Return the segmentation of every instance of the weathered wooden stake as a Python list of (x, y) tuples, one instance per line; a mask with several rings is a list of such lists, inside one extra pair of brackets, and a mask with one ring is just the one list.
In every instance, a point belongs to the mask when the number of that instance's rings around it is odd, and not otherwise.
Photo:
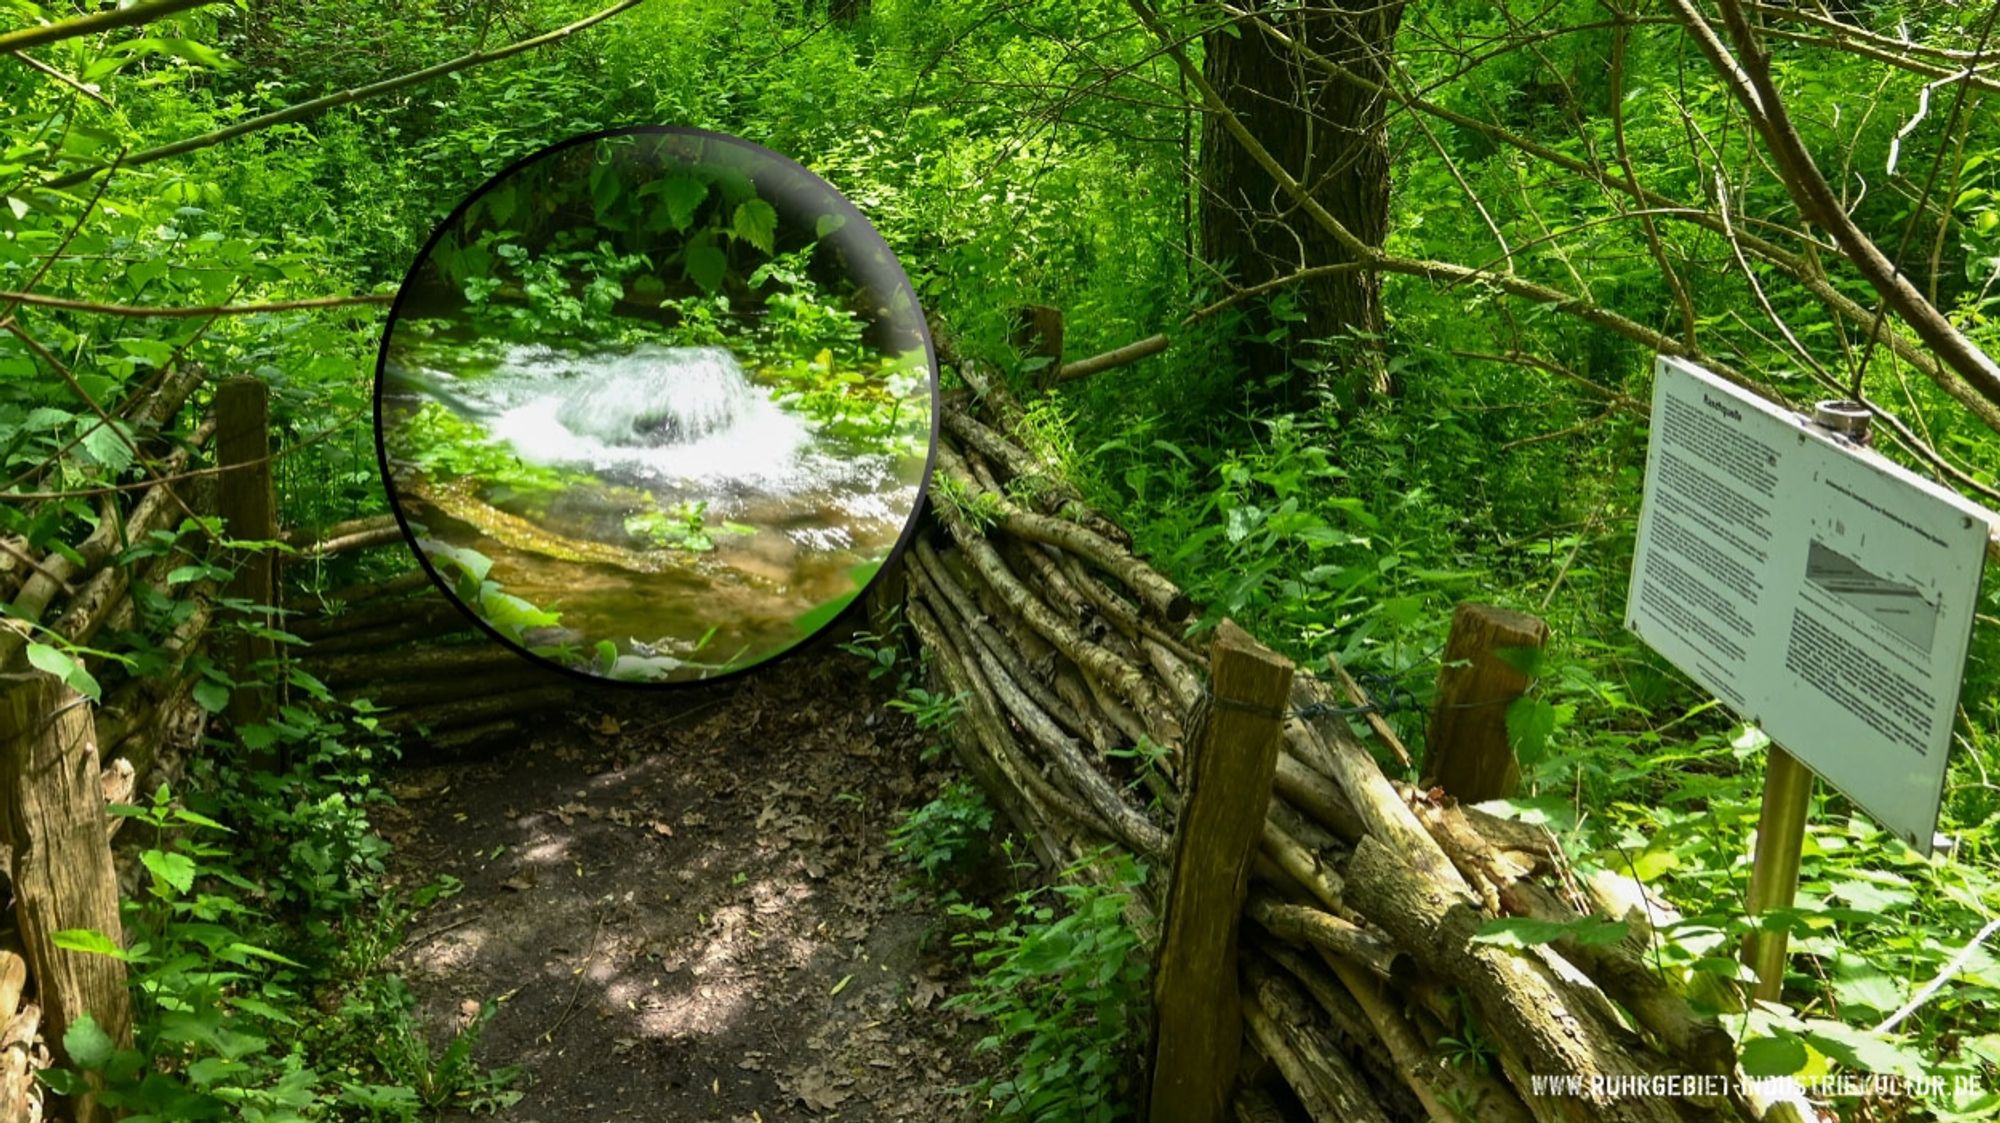
[[(1799, 878), (1804, 830), (1814, 784), (1814, 773), (1791, 754), (1775, 744), (1770, 746), (1760, 819), (1755, 846), (1747, 912), (1752, 916), (1793, 905)], [(1754, 993), (1759, 1000), (1776, 1001), (1781, 995), (1788, 942), (1786, 930), (1747, 933), (1744, 943), (1743, 960), (1759, 977)]]
[(1542, 648), (1550, 633), (1545, 621), (1528, 614), (1489, 605), (1466, 602), (1457, 605), (1444, 655), (1421, 773), (1425, 785), (1435, 785), (1462, 802), (1471, 803), (1514, 795), (1519, 781), (1518, 765), (1508, 740), (1505, 722), (1507, 706), (1529, 687), (1529, 678), (1495, 654), (1497, 649), (1513, 647)]
[(1149, 1104), (1150, 1123), (1221, 1123), (1226, 1117), (1244, 1035), (1237, 974), (1237, 927), (1243, 910), (1249, 870), (1270, 800), (1278, 746), (1293, 678), (1293, 665), (1226, 619), (1213, 637), (1208, 712), (1190, 738), (1183, 804), (1173, 840), (1171, 880), (1165, 902), (1153, 986), (1155, 1029)]
[[(263, 542), (278, 538), (269, 454), (268, 387), (260, 378), (240, 377), (224, 381), (217, 389), (215, 400), (218, 464), (229, 469), (220, 475), (219, 511), (229, 538)], [(226, 594), (260, 605), (275, 604), (275, 558), (268, 550), (239, 552), (240, 562)], [(230, 673), (241, 682), (259, 674), (258, 665), (273, 658), (276, 649), (272, 639), (245, 631), (236, 633), (229, 654)], [(242, 685), (232, 693), (227, 714), (234, 725), (259, 721), (269, 709), (269, 691)], [(261, 613), (258, 622), (268, 626), (273, 622)]]
[(1065, 329), (1063, 313), (1059, 308), (1046, 305), (1027, 305), (1018, 310), (1013, 343), (1027, 356), (1045, 358), (1048, 362), (1036, 371), (1034, 377), (1038, 383), (1045, 383), (1053, 378), (1063, 363)]
[[(107, 837), (107, 820), (91, 711), (84, 698), (52, 675), (34, 674), (0, 676), (0, 824), (12, 855), (11, 873), (17, 923), (45, 1022), (44, 1034), (60, 1064), (64, 1061), (62, 1041), (66, 1030), (87, 1012), (121, 1046), (131, 1043), (131, 1008), (123, 962), (111, 956), (59, 949), (52, 940), (56, 931), (94, 929), (122, 947), (118, 884)], [(109, 1116), (86, 1094), (73, 1108), (78, 1123), (94, 1123)]]

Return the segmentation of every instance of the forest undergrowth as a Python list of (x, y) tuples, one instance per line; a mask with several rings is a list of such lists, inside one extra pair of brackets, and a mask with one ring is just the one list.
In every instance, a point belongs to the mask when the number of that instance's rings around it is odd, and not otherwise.
[[(385, 509), (369, 415), (386, 303), (431, 231), (473, 188), (541, 146), (604, 127), (658, 123), (720, 129), (795, 157), (852, 199), (896, 251), (924, 305), (1029, 398), (1036, 449), (1135, 536), (1137, 548), (1206, 607), (1193, 638), (1227, 615), (1308, 668), (1339, 659), (1418, 753), (1453, 603), (1485, 600), (1540, 614), (1554, 633), (1508, 723), (1524, 781), (1508, 812), (1554, 830), (1576, 864), (1636, 875), (1678, 909), (1659, 966), (1713, 996), (1745, 982), (1737, 956), (1767, 742), (1653, 655), (1621, 625), (1644, 463), (1651, 352), (1631, 339), (1477, 281), (1387, 276), (1380, 332), (1318, 336), (1293, 286), (1246, 294), (1200, 254), (1199, 98), (1125, 3), (939, 4), (879, 0), (849, 20), (816, 3), (642, 2), (557, 42), (161, 156), (159, 147), (542, 33), (593, 14), (569, 0), (340, 0), (322, 5), (202, 5), (141, 28), (70, 38), (29, 52), (56, 76), (0, 56), (0, 294), (0, 323), (0, 466), (9, 481), (0, 530), (39, 555), (97, 522), (97, 489), (136, 477), (127, 443), (76, 396), (115, 405), (181, 363), (270, 384), (282, 524), (317, 527)], [(1683, 333), (1792, 405), (1826, 395), (1812, 365), (1859, 361), (1871, 396), (1891, 404), (1976, 491), (2000, 484), (2000, 438), (1890, 351), (1867, 343), (1729, 229), (1672, 221), (1706, 201), (1773, 238), (1789, 200), (1761, 170), (1746, 123), (1663, 4), (1407, 5), (1395, 78), (1456, 118), (1405, 112), (1388, 121), (1390, 251), (1578, 289), (1671, 340)], [(470, 1063), (479, 1018), (448, 1044), (412, 1030), (410, 996), (380, 970), (407, 916), (453, 886), (385, 895), (369, 816), (395, 745), (307, 680), (279, 719), (213, 736), (214, 761), (126, 810), (148, 879), (129, 907), (132, 964), (143, 1020), (135, 1053), (78, 1030), (69, 1052), (162, 1120), (418, 1119), (446, 1105), (504, 1108), (508, 1076)], [(1734, 1013), (1751, 1074), (1966, 1076), (1961, 1088), (1914, 1102), (1841, 1101), (1850, 1118), (1990, 1119), (2000, 1096), (2000, 584), (1988, 573), (1939, 825), (1952, 844), (1925, 860), (1823, 787), (1810, 818), (1798, 904), (1774, 917), (1792, 931), (1786, 1012)], [(983, 981), (964, 997), (1020, 1064), (983, 1092), (1000, 1118), (1129, 1119), (1130, 1065), (1144, 1035), (1144, 988), (1118, 892), (1139, 874), (996, 891), (976, 871), (1015, 854), (975, 787), (954, 781), (908, 818), (899, 845)], [(1840, 156), (1856, 221), (1908, 243), (1934, 299), (1977, 344), (2000, 342), (1990, 314), (2000, 263), (2000, 133), (1978, 92), (1954, 108), (1930, 75), (1786, 40), (1777, 62), (1808, 144)], [(1014, 343), (1019, 307), (1061, 307), (1072, 359), (1166, 330), (1164, 355), (1033, 396), (1047, 364)], [(35, 664), (83, 687), (85, 658), (143, 674), (176, 607), (79, 651), (41, 635)], [(1960, 52), (1985, 43), (1971, 7), (1881, 1), (1854, 17)], [(906, 719), (936, 729), (954, 714), (886, 635), (855, 650), (901, 684)], [(386, 575), (405, 559), (288, 565), (298, 598)], [(1640, 214), (1561, 161), (1642, 171), (1656, 199)], [(803, 400), (839, 398), (834, 367), (784, 347), (782, 375)], [(585, 287), (493, 313), (580, 317), (609, 291)], [(1393, 393), (1361, 393), (1344, 358), (1371, 348)], [(74, 15), (69, 6), (6, 0), (0, 27)], [(352, 296), (332, 307), (219, 315), (215, 307)], [(198, 701), (218, 713), (237, 684), (216, 669)], [(253, 773), (238, 760), (289, 746), (286, 771)], [(620, 253), (578, 249), (615, 287)], [(1833, 269), (1835, 289), (1873, 307), (1868, 286)], [(1196, 41), (1207, 4), (1176, 13)], [(1465, 1064), (1492, 1064), (1490, 1051), (1465, 1041)]]

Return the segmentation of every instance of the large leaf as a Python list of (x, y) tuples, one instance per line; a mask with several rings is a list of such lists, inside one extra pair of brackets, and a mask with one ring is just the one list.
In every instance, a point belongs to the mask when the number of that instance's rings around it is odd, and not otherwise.
[(63, 1036), (64, 1049), (72, 1063), (87, 1071), (101, 1069), (110, 1061), (115, 1051), (115, 1042), (98, 1024), (92, 1016), (86, 1013), (80, 1016), (68, 1026)]
[(760, 199), (751, 199), (739, 205), (735, 210), (733, 218), (733, 230), (738, 237), (750, 243), (767, 254), (773, 252), (777, 218), (777, 213), (770, 203)]
[(1808, 1059), (1806, 1046), (1794, 1036), (1751, 1038), (1741, 1049), (1740, 1062), (1745, 1074), (1754, 1077), (1777, 1077), (1794, 1075), (1806, 1066)]
[(708, 194), (708, 186), (698, 178), (684, 174), (668, 178), (659, 193), (666, 217), (673, 229), (680, 231), (686, 230), (692, 221), (695, 210)]
[(684, 265), (687, 275), (704, 289), (712, 292), (719, 288), (727, 268), (727, 257), (721, 249), (711, 244), (689, 246), (685, 254)]
[(55, 932), (50, 939), (57, 948), (88, 954), (103, 955), (118, 959), (127, 959), (126, 951), (105, 933), (92, 929), (66, 929)]
[(93, 421), (92, 426), (81, 439), (81, 447), (92, 462), (115, 474), (121, 473), (132, 464), (134, 454), (128, 430), (122, 422), (114, 421), (108, 424), (99, 424)]
[(31, 641), (27, 646), (27, 657), (32, 666), (62, 680), (74, 690), (95, 702), (101, 698), (101, 688), (93, 676), (74, 658), (60, 649)]
[(149, 849), (140, 855), (141, 862), (160, 881), (183, 895), (192, 889), (196, 873), (196, 866), (193, 860), (184, 854)]
[(1523, 696), (1510, 703), (1505, 714), (1505, 724), (1509, 740), (1522, 766), (1531, 766), (1539, 761), (1545, 753), (1549, 736), (1574, 713), (1574, 706), (1569, 704), (1553, 704), (1538, 698)]
[(195, 684), (191, 691), (193, 699), (204, 711), (212, 714), (221, 712), (227, 707), (232, 692), (230, 686), (208, 679), (202, 679)]

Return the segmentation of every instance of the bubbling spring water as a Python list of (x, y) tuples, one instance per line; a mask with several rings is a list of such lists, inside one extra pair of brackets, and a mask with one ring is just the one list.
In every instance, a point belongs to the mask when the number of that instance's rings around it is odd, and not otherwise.
[[(624, 352), (568, 352), (539, 344), (501, 347), (491, 369), (470, 377), (454, 377), (443, 368), (460, 365), (448, 351), (400, 355), (403, 380), (431, 389), (432, 395), (508, 444), (526, 462), (587, 472), (611, 484), (653, 492), (664, 510), (684, 501), (707, 501), (709, 514), (784, 529), (801, 547), (819, 549), (898, 532), (915, 500), (915, 480), (901, 458), (836, 448), (817, 438), (806, 420), (779, 407), (725, 348), (640, 345)], [(610, 496), (593, 496), (584, 488), (541, 513), (554, 529), (604, 538), (621, 519)]]
[[(405, 412), (428, 398), (475, 423), (526, 462), (574, 471), (584, 478), (556, 491), (516, 491), (495, 480), (478, 490), (483, 505), (572, 542), (600, 542), (628, 552), (631, 563), (570, 558), (522, 539), (515, 524), (483, 520), (478, 508), (434, 506), (417, 488), (415, 515), (439, 539), (478, 550), (493, 560), (492, 575), (510, 593), (562, 612), (562, 625), (591, 641), (610, 640), (627, 656), (756, 661), (798, 642), (797, 622), (816, 607), (853, 592), (857, 570), (886, 556), (916, 505), (922, 455), (861, 451), (820, 436), (810, 421), (784, 409), (723, 348), (644, 345), (618, 351), (562, 350), (538, 345), (426, 340), (392, 348), (384, 401)], [(632, 529), (631, 518), (650, 504), (677, 521), (691, 502), (704, 504), (702, 522), (714, 531), (711, 551), (682, 554)], [(912, 417), (929, 412), (912, 402)]]

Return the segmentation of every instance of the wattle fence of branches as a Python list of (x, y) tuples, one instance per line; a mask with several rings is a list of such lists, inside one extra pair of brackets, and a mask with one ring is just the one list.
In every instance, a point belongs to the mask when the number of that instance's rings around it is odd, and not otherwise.
[(120, 1045), (131, 1044), (132, 1014), (125, 963), (90, 946), (124, 942), (118, 903), (139, 875), (129, 849), (116, 846), (121, 818), (106, 810), (175, 777), (200, 744), (213, 710), (240, 728), (301, 706), (365, 696), (385, 709), (378, 721), (410, 751), (445, 757), (517, 739), (522, 715), (567, 703), (574, 686), (478, 635), (465, 617), (415, 571), (314, 596), (280, 595), (277, 567), (378, 548), (407, 551), (393, 518), (378, 515), (311, 531), (279, 529), (274, 513), (266, 386), (248, 377), (210, 384), (200, 368), (184, 365), (110, 413), (146, 480), (140, 484), (76, 494), (53, 489), (11, 503), (93, 503), (96, 527), (79, 542), (37, 552), (24, 539), (0, 542), (0, 866), (7, 874), (0, 932), (0, 1123), (66, 1117), (90, 1123), (109, 1114), (86, 1094), (44, 1103), (35, 1072), (63, 1062), (64, 1031), (86, 1013)]
[[(947, 397), (930, 526), (905, 557), (902, 603), (940, 687), (963, 699), (955, 752), (1045, 861), (1062, 869), (1107, 846), (1135, 856), (1154, 872), (1132, 908), (1156, 942), (1150, 1120), (1336, 1121), (1459, 1120), (1506, 1123), (1818, 1118), (1803, 1099), (1765, 1098), (1719, 1078), (1728, 1095), (1682, 1098), (1623, 1094), (1619, 1078), (1738, 1074), (1736, 1041), (1717, 1017), (1700, 1015), (1653, 961), (1654, 925), (1673, 913), (1622, 876), (1578, 877), (1548, 832), (1388, 778), (1348, 722), (1368, 712), (1361, 689), (1335, 665), (1315, 674), (1293, 666), (1225, 620), (1202, 647), (1180, 639), (1192, 606), (1177, 587), (1131, 552), (1129, 536), (1093, 509), (1018, 435), (1022, 412), (993, 371), (960, 357), (940, 333), (940, 355), (972, 390)], [(1476, 937), (1489, 922), (1508, 917), (1548, 922), (1562, 937), (1519, 947)], [(1367, 731), (1383, 753), (1409, 759), (1390, 726), (1371, 716)], [(1458, 1042), (1486, 1041), (1497, 1064), (1457, 1064)], [(1623, 926), (1611, 943), (1593, 917)], [(1560, 1090), (1536, 1077), (1578, 1078)]]
[[(1154, 870), (1131, 910), (1157, 949), (1149, 1116), (1155, 1120), (1237, 1119), (1551, 1121), (1815, 1118), (1808, 1104), (1743, 1094), (1688, 1098), (1620, 1096), (1618, 1078), (1735, 1073), (1736, 1045), (1722, 1022), (1699, 1014), (1653, 962), (1653, 926), (1671, 912), (1623, 877), (1578, 877), (1546, 832), (1389, 779), (1348, 720), (1365, 712), (1361, 691), (1337, 668), (1299, 669), (1226, 621), (1199, 647), (1182, 638), (1194, 606), (1021, 437), (1020, 411), (994, 373), (940, 348), (974, 391), (947, 398), (931, 516), (890, 586), (944, 688), (962, 697), (956, 753), (1052, 869), (1112, 846)], [(118, 1039), (129, 1039), (131, 1014), (123, 963), (55, 936), (86, 929), (120, 941), (116, 818), (105, 813), (195, 752), (212, 709), (241, 726), (291, 702), (297, 668), (338, 695), (376, 698), (409, 750), (454, 753), (518, 741), (525, 715), (569, 702), (572, 690), (544, 676), (497, 689), (493, 675), (529, 674), (514, 654), (478, 638), (420, 574), (406, 572), (278, 608), (277, 561), (401, 546), (398, 528), (380, 516), (301, 533), (275, 526), (263, 384), (236, 378), (210, 388), (193, 368), (173, 372), (118, 412), (150, 483), (92, 495), (102, 519), (80, 543), (36, 556), (17, 541), (1, 551), (0, 816), (14, 929), (0, 934), (0, 1119), (34, 1119), (43, 1111), (33, 1072), (60, 1058), (63, 1029), (87, 1012)], [(1491, 921), (1509, 916), (1545, 922), (1560, 938), (1516, 947), (1475, 937)], [(1492, 1066), (1457, 1064), (1458, 1042), (1486, 1041)], [(52, 1109), (92, 1123), (105, 1114), (84, 1095)], [(1380, 753), (1407, 756), (1385, 722), (1366, 725)], [(97, 651), (109, 638), (146, 656), (131, 665)], [(1576, 1078), (1559, 1095), (1534, 1078)], [(1590, 917), (1624, 926), (1614, 943)], [(202, 685), (236, 681), (224, 700)]]

